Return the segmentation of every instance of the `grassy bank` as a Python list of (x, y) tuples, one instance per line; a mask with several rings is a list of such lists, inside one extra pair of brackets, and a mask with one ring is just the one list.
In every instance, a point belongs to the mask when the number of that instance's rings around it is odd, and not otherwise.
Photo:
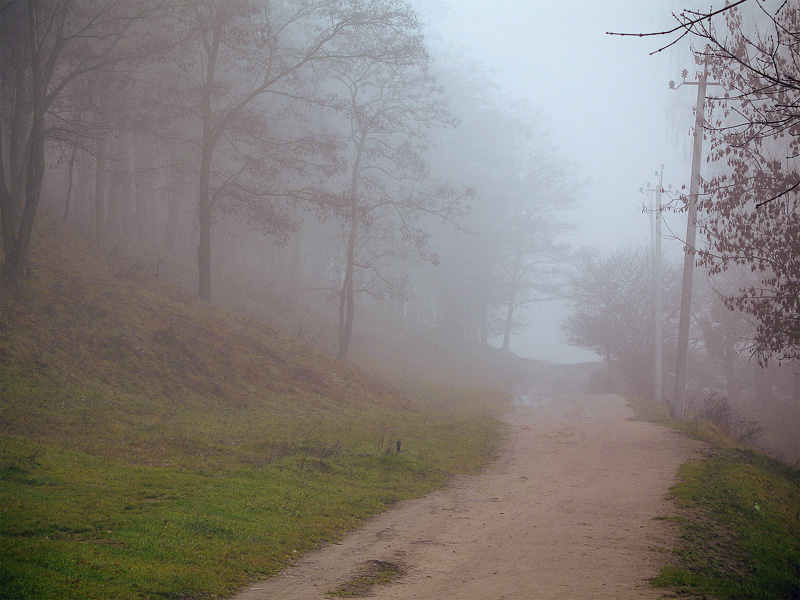
[(398, 500), (420, 495), (444, 483), (454, 473), (475, 472), (492, 456), (502, 432), (493, 412), (502, 409), (506, 397), (494, 391), (409, 381), (400, 389), (376, 382), (354, 367), (337, 362), (274, 334), (267, 326), (204, 306), (130, 265), (110, 262), (93, 248), (52, 224), (43, 223), (37, 232), (26, 296), (19, 302), (3, 301), (0, 325), (0, 598), (216, 598), (229, 596), (249, 581), (271, 574), (306, 551), (330, 541)]
[(663, 568), (654, 584), (682, 595), (723, 600), (745, 599), (774, 600), (794, 600), (800, 597), (800, 470), (790, 467), (743, 446), (710, 423), (703, 421), (669, 422), (659, 407), (637, 399), (633, 404), (639, 413), (649, 420), (665, 424), (709, 444), (711, 449), (705, 459), (689, 461), (680, 468), (678, 483), (671, 490), (679, 510), (680, 544), (671, 563)]

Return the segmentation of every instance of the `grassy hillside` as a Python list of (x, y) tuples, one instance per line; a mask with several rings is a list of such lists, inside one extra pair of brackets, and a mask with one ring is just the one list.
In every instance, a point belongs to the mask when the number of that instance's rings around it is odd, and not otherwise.
[(451, 473), (475, 471), (492, 456), (501, 431), (492, 414), (507, 401), (499, 392), (404, 380), (402, 394), (351, 368), (276, 335), (267, 326), (207, 307), (132, 265), (112, 262), (90, 245), (57, 226), (43, 221), (36, 231), (25, 298), (0, 304), (0, 598), (224, 598), (251, 579), (273, 573), (290, 559), (341, 534), (398, 499), (419, 495), (443, 483)]
[(681, 541), (670, 564), (664, 567), (655, 585), (673, 590), (684, 597), (724, 600), (794, 600), (800, 597), (800, 471), (744, 446), (707, 421), (670, 422), (662, 406), (637, 399), (632, 403), (642, 418), (667, 425), (709, 444), (710, 449), (706, 458), (686, 462), (680, 469), (678, 482), (671, 491), (679, 509), (678, 523), (681, 531)]

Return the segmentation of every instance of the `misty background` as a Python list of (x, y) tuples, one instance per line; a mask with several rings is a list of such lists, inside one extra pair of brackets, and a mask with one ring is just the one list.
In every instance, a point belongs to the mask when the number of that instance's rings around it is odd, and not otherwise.
[[(669, 90), (668, 81), (677, 79), (682, 68), (692, 69), (694, 61), (684, 45), (652, 55), (661, 46), (659, 38), (625, 38), (610, 36), (605, 32), (654, 32), (673, 27), (671, 12), (684, 6), (674, 2), (641, 2), (626, 0), (599, 3), (581, 0), (558, 3), (503, 0), (493, 3), (466, 0), (421, 2), (420, 9), (428, 18), (434, 44), (470, 55), (486, 66), (506, 94), (538, 106), (556, 144), (568, 155), (573, 178), (589, 182), (581, 193), (580, 207), (571, 215), (578, 229), (568, 237), (571, 244), (605, 250), (649, 243), (650, 220), (641, 207), (650, 200), (638, 188), (657, 185), (655, 173), (664, 164), (664, 184), (678, 188), (689, 181), (694, 95), (689, 89)], [(564, 311), (559, 301), (551, 301), (531, 307), (528, 329), (515, 340), (514, 352), (530, 358), (565, 363), (600, 359), (595, 353), (565, 344), (557, 322)], [(665, 213), (665, 234), (671, 228), (685, 237), (685, 216)], [(681, 253), (681, 242), (664, 242), (664, 252)]]

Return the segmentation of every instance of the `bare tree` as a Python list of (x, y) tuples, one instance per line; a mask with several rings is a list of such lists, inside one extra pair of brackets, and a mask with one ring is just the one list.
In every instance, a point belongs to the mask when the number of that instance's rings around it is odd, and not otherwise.
[(503, 312), (498, 316), (503, 350), (509, 351), (512, 334), (521, 328), (525, 308), (534, 303), (554, 298), (557, 293), (559, 276), (567, 262), (568, 248), (561, 237), (574, 227), (564, 219), (564, 211), (577, 203), (580, 182), (571, 180), (567, 170), (568, 165), (549, 142), (548, 135), (541, 127), (539, 118), (525, 106), (503, 106), (498, 116), (503, 127), (501, 137), (503, 148), (499, 156), (491, 157), (489, 177), (491, 187), (483, 191), (494, 212), (493, 224), (483, 231), (496, 247), (491, 275), (496, 278), (498, 310)]
[[(645, 248), (620, 250), (604, 256), (586, 255), (571, 275), (567, 291), (571, 308), (560, 324), (569, 344), (596, 352), (614, 369), (620, 373), (632, 392), (649, 397), (652, 388), (653, 334), (652, 274), (650, 254)], [(680, 293), (677, 271), (673, 267), (664, 279), (666, 283), (663, 306), (664, 340), (675, 339)]]
[[(393, 261), (419, 256), (435, 262), (437, 257), (427, 249), (429, 234), (423, 226), (425, 217), (436, 216), (450, 220), (462, 214), (462, 191), (431, 179), (425, 156), (425, 138), (428, 128), (449, 125), (442, 94), (427, 71), (427, 56), (417, 24), (410, 24), (383, 49), (387, 56), (380, 60), (364, 57), (334, 62), (333, 71), (342, 91), (338, 109), (346, 119), (345, 152), (348, 157), (347, 181), (342, 181), (344, 192), (335, 213), (340, 226), (343, 249), (341, 289), (337, 290), (339, 301), (338, 359), (343, 360), (347, 357), (352, 335), (356, 294), (375, 293), (380, 289), (396, 295), (401, 291), (402, 280), (391, 278), (389, 267)], [(359, 45), (373, 44), (363, 37)]]
[(734, 404), (738, 402), (744, 382), (746, 359), (749, 353), (747, 340), (751, 333), (752, 328), (745, 315), (739, 311), (729, 310), (720, 298), (729, 292), (722, 287), (728, 287), (723, 277), (718, 277), (712, 280), (713, 287), (706, 285), (694, 312), (693, 319), (702, 338), (702, 342), (708, 357), (722, 368), (726, 383), (727, 399)]
[[(385, 39), (413, 17), (405, 3), (382, 0), (378, 2), (326, 0), (293, 0), (282, 3), (263, 3), (246, 0), (205, 0), (178, 4), (175, 9), (175, 18), (182, 23), (187, 41), (182, 53), (175, 57), (175, 76), (181, 78), (192, 116), (199, 122), (196, 138), (199, 160), (197, 167), (198, 185), (197, 208), (200, 232), (198, 247), (198, 294), (203, 300), (211, 299), (211, 232), (215, 209), (224, 198), (260, 197), (267, 206), (265, 220), (278, 215), (270, 201), (280, 196), (280, 184), (266, 187), (255, 183), (265, 163), (277, 158), (282, 142), (265, 135), (266, 130), (280, 128), (281, 115), (274, 110), (277, 104), (303, 100), (305, 83), (315, 79), (317, 70), (335, 58), (366, 55), (365, 49), (342, 44), (333, 46), (351, 30), (368, 29), (377, 40)], [(382, 46), (376, 43), (371, 48), (381, 54)]]
[(502, 350), (510, 351), (510, 340), (521, 309), (532, 303), (553, 299), (557, 291), (559, 275), (566, 263), (568, 247), (559, 240), (559, 236), (570, 229), (570, 225), (560, 218), (558, 212), (575, 202), (575, 197), (571, 192), (564, 171), (539, 152), (533, 152), (528, 158), (528, 165), (520, 165), (506, 177), (506, 208), (499, 221), (500, 228), (501, 260), (497, 267), (500, 271), (504, 306)]

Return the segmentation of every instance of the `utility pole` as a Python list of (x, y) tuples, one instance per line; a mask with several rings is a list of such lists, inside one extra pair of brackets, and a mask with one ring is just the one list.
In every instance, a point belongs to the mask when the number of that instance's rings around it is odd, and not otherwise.
[(674, 391), (673, 418), (683, 419), (685, 415), (686, 393), (686, 376), (688, 365), (688, 343), (696, 243), (697, 216), (704, 121), (704, 107), (707, 85), (721, 85), (717, 83), (708, 83), (708, 64), (705, 60), (703, 72), (695, 82), (686, 82), (687, 70), (682, 71), (683, 81), (676, 87), (674, 81), (670, 81), (670, 89), (676, 89), (683, 85), (697, 85), (696, 113), (688, 209), (680, 316), (679, 325), (675, 385)]
[(660, 165), (660, 170), (655, 173), (659, 180), (657, 187), (652, 189), (648, 182), (646, 189), (640, 187), (640, 192), (650, 194), (651, 233), (652, 239), (651, 246), (653, 265), (653, 310), (654, 332), (654, 401), (663, 403), (663, 280), (661, 239), (661, 217), (663, 185), (663, 177), (664, 165)]

